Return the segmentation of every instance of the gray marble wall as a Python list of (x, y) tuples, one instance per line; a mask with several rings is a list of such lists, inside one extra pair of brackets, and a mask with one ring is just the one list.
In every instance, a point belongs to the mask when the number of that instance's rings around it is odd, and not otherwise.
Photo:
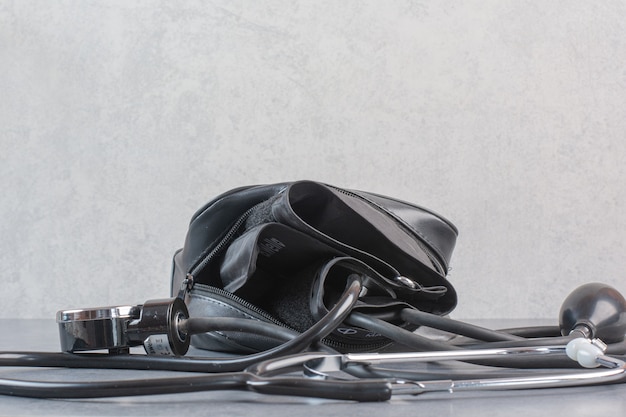
[(625, 268), (626, 48), (626, 7), (623, 1), (339, 1), (88, 1), (0, 0), (0, 262), (2, 281), (0, 317), (53, 317), (56, 309), (142, 302), (168, 295), (171, 255), (182, 245), (190, 215), (213, 196), (236, 186), (306, 178), (390, 195), (424, 205), (448, 217), (461, 229), (450, 277), (461, 295), (455, 318), (553, 318), (567, 292), (586, 281), (604, 281), (626, 291)]

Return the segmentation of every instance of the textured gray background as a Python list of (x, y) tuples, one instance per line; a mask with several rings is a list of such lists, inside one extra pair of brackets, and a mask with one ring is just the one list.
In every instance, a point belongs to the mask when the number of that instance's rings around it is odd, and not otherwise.
[(0, 168), (2, 192), (0, 211), (1, 317), (52, 317), (57, 309), (140, 302), (168, 294), (171, 254), (182, 245), (190, 215), (215, 195), (236, 186), (296, 179), (315, 179), (342, 186), (379, 192), (421, 204), (447, 216), (461, 229), (450, 275), (461, 296), (455, 317), (556, 317), (561, 300), (577, 284), (601, 279), (625, 292), (624, 269), (626, 118), (626, 10), (624, 1), (462, 1), (458, 2), (378, 1), (212, 1), (208, 2), (110, 1), (18, 1), (0, 1)]

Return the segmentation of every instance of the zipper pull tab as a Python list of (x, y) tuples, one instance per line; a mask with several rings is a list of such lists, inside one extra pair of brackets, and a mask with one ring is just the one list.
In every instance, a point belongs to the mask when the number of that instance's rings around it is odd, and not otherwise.
[(193, 288), (194, 284), (194, 278), (192, 274), (188, 273), (186, 276), (186, 278), (182, 281), (177, 297), (178, 298), (182, 299), (184, 301), (188, 292)]

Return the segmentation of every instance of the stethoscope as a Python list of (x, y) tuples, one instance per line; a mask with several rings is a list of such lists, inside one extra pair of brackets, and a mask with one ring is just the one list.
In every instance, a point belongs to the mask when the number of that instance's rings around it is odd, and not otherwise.
[[(420, 326), (446, 331), (456, 336), (444, 342), (405, 330), (388, 322), (352, 311), (363, 289), (362, 281), (352, 277), (343, 294), (328, 314), (302, 334), (280, 326), (255, 320), (209, 317), (190, 317), (181, 298), (148, 301), (142, 305), (61, 311), (57, 316), (63, 353), (29, 352), (0, 352), (0, 366), (156, 370), (194, 372), (200, 375), (107, 381), (75, 382), (30, 381), (0, 378), (0, 394), (42, 398), (87, 398), (179, 393), (215, 390), (246, 390), (266, 394), (299, 396), (358, 401), (385, 401), (397, 395), (415, 395), (430, 392), (444, 392), (568, 387), (626, 382), (625, 343), (626, 325), (626, 299), (612, 287), (597, 283), (583, 285), (568, 296), (562, 305), (559, 326), (521, 328), (497, 331), (407, 308), (401, 312), (402, 319)], [(277, 341), (276, 347), (263, 352), (234, 357), (185, 357), (191, 335), (211, 331), (241, 331), (266, 336)], [(395, 350), (381, 353), (339, 353), (323, 345), (321, 340), (343, 323), (368, 329), (396, 342)], [(460, 361), (472, 364), (466, 368), (441, 366), (447, 361)], [(147, 354), (131, 353), (130, 348), (144, 345)], [(406, 366), (410, 363), (434, 363), (440, 366)], [(107, 353), (85, 352), (106, 349)]]

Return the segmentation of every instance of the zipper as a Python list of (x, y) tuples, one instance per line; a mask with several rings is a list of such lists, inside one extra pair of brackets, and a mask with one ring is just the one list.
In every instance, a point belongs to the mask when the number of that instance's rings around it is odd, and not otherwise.
[(264, 310), (240, 297), (232, 293), (222, 289), (204, 284), (196, 283), (194, 289), (205, 295), (224, 299), (230, 303), (236, 304), (238, 308), (244, 310), (244, 312), (258, 319), (264, 320), (288, 329), (294, 330), (281, 321), (271, 315)]
[(190, 269), (187, 273), (187, 279), (190, 279), (193, 286), (193, 280), (196, 275), (205, 268), (208, 264), (225, 250), (227, 247), (237, 235), (243, 225), (257, 206), (255, 205), (242, 214), (231, 227), (223, 238), (205, 255), (193, 266)]
[(431, 248), (424, 243), (422, 238), (416, 233), (400, 218), (382, 206), (367, 198), (357, 193), (330, 185), (328, 187), (348, 196), (359, 199), (366, 202), (376, 208), (393, 218), (396, 222), (417, 239), (416, 243), (424, 252), (435, 268), (442, 276), (446, 276), (446, 269), (439, 258), (439, 255), (434, 252)]

